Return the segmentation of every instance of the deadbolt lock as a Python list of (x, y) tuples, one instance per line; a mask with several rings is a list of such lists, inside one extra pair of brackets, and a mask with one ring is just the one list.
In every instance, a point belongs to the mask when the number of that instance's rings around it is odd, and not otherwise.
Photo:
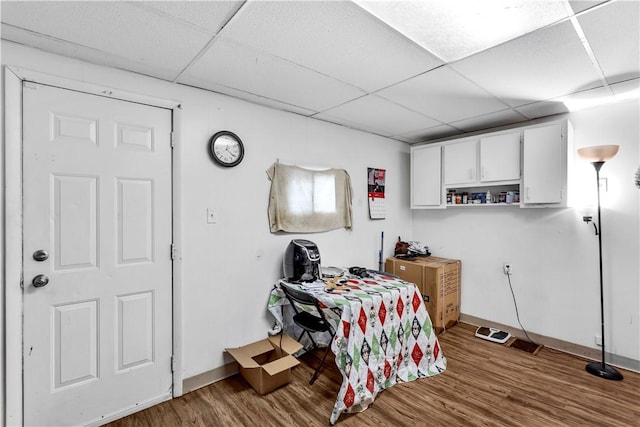
[(39, 262), (42, 262), (48, 259), (49, 255), (47, 251), (45, 250), (38, 250), (33, 253), (33, 259)]

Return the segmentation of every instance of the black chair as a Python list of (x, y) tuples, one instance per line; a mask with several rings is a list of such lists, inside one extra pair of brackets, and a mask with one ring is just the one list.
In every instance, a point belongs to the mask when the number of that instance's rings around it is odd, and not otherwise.
[[(293, 321), (297, 325), (304, 330), (298, 338), (298, 342), (306, 332), (309, 337), (313, 346), (308, 351), (310, 352), (319, 348), (311, 333), (320, 332), (330, 332), (332, 340), (335, 332), (327, 320), (323, 312), (320, 308), (317, 299), (308, 293), (282, 284), (280, 287), (289, 301), (294, 310)], [(313, 384), (316, 380), (322, 366), (331, 347), (331, 342), (329, 342), (321, 360), (312, 377), (309, 384)], [(312, 307), (315, 314), (300, 308), (300, 306)]]

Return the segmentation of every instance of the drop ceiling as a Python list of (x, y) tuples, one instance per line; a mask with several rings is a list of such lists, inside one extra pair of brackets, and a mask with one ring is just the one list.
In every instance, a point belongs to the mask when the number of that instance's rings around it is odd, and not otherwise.
[(0, 3), (1, 38), (6, 40), (77, 59), (143, 74), (181, 85), (192, 86), (410, 143), (416, 143), (565, 112), (588, 105), (637, 97), (640, 90), (640, 1), (502, 0), (344, 1), (144, 1), (140, 2), (62, 1), (4, 1)]

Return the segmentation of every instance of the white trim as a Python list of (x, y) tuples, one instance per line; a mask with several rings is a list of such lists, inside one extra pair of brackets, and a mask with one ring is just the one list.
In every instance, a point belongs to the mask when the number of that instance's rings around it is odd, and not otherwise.
[(4, 266), (5, 300), (4, 304), (5, 324), (5, 384), (7, 392), (5, 396), (5, 425), (22, 425), (22, 394), (22, 290), (21, 286), (22, 274), (22, 180), (21, 172), (22, 164), (21, 150), (22, 144), (22, 79), (6, 67), (4, 73), (4, 98), (5, 106), (4, 115), (5, 147), (4, 170), (5, 177), (4, 208), (4, 217), (5, 247)]
[[(177, 147), (172, 150), (173, 194), (172, 200), (173, 210), (173, 238), (177, 246), (177, 256), (173, 263), (173, 327), (173, 360), (176, 367), (173, 373), (173, 398), (182, 395), (183, 374), (182, 369), (182, 247), (181, 182), (181, 127), (182, 116), (180, 102), (163, 99), (68, 79), (12, 66), (6, 66), (4, 83), (5, 95), (5, 221), (5, 281), (6, 285), (5, 314), (6, 337), (5, 380), (6, 386), (11, 392), (5, 394), (6, 425), (23, 425), (22, 352), (22, 291), (20, 284), (22, 277), (22, 146), (22, 80), (78, 91), (172, 110), (173, 130), (176, 134)], [(170, 396), (161, 400), (156, 399), (149, 406), (172, 397)]]
[[(547, 347), (586, 359), (598, 361), (601, 360), (601, 350), (569, 342), (555, 338), (528, 332), (528, 338), (520, 329), (503, 324), (476, 317), (471, 315), (461, 314), (460, 318), (460, 322), (475, 326), (482, 326), (496, 328), (508, 332), (514, 337), (526, 340), (530, 339), (536, 343), (541, 344)], [(640, 361), (633, 359), (609, 353), (606, 354), (608, 363), (614, 366), (636, 372), (640, 372)]]
[(231, 362), (221, 366), (212, 370), (207, 371), (185, 379), (183, 383), (184, 391), (185, 393), (189, 393), (198, 389), (209, 385), (230, 377), (239, 373), (239, 370), (237, 362)]
[(182, 360), (183, 356), (182, 311), (183, 256), (182, 207), (182, 140), (182, 107), (178, 105), (173, 108), (173, 123), (174, 145), (172, 152), (173, 193), (172, 197), (173, 209), (173, 242), (176, 249), (176, 255), (173, 261), (173, 363), (175, 367), (173, 374), (173, 398), (183, 395), (183, 379)]
[(101, 96), (145, 104), (162, 108), (173, 109), (177, 108), (181, 103), (177, 101), (153, 97), (143, 94), (126, 91), (104, 86), (69, 79), (22, 68), (11, 66), (5, 66), (22, 80), (64, 88)]
[(100, 426), (111, 422), (145, 409), (149, 408), (158, 404), (172, 399), (171, 392), (161, 396), (139, 404), (133, 405), (123, 410), (91, 421), (86, 424), (86, 427)]

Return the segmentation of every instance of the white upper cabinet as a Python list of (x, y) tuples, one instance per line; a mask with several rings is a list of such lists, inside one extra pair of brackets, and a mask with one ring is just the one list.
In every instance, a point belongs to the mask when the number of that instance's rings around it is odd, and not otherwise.
[(480, 181), (484, 183), (500, 181), (520, 180), (520, 132), (500, 135), (485, 137), (480, 139)]
[(444, 186), (450, 188), (458, 186), (465, 187), (479, 185), (492, 185), (499, 182), (520, 180), (521, 163), (520, 154), (520, 132), (507, 133), (451, 142), (443, 145), (443, 153)]
[(444, 145), (444, 183), (446, 186), (475, 183), (477, 180), (477, 141), (476, 139), (464, 142), (457, 142)]
[(441, 169), (441, 145), (424, 145), (411, 148), (411, 207), (415, 209), (435, 208), (444, 207), (442, 200)]
[(561, 123), (524, 129), (523, 152), (523, 163), (522, 204), (527, 205), (551, 205), (562, 206), (566, 205), (567, 171), (567, 139)]
[(552, 207), (567, 207), (568, 153), (571, 148), (570, 123), (566, 120), (538, 123), (526, 126), (411, 147), (411, 205), (412, 209), (441, 208), (463, 206), (491, 206), (510, 205), (525, 208)]

